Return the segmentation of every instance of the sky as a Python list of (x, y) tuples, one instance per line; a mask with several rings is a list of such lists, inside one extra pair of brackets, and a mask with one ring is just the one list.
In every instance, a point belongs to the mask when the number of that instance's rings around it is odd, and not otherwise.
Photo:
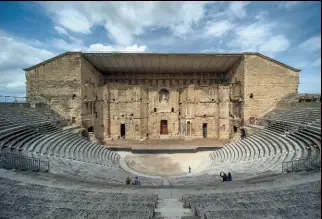
[(321, 93), (321, 2), (225, 2), (221, 1), (213, 2), (106, 2), (10, 2), (0, 2), (0, 95), (25, 96), (26, 84), (24, 69), (67, 51), (119, 52), (200, 53), (225, 53), (258, 52), (296, 68), (301, 68), (299, 89), (299, 93)]

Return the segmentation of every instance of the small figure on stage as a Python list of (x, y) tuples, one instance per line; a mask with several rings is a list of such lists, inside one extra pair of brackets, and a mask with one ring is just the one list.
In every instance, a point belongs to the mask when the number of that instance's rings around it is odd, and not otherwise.
[(126, 178), (126, 185), (130, 185), (131, 184), (131, 180), (129, 176)]
[(191, 167), (189, 165), (189, 173), (191, 173)]

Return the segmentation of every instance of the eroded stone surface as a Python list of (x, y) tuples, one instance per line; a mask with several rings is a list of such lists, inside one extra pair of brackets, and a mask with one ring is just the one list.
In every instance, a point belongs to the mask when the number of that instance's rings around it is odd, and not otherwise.
[[(69, 118), (71, 122), (92, 130), (98, 139), (103, 140), (123, 138), (137, 140), (148, 137), (152, 139), (186, 139), (199, 138), (228, 139), (234, 135), (234, 129), (238, 128), (248, 121), (249, 117), (261, 115), (269, 110), (283, 97), (288, 94), (297, 92), (299, 80), (298, 71), (268, 58), (257, 54), (244, 54), (237, 63), (221, 74), (196, 73), (192, 68), (190, 73), (184, 75), (178, 74), (161, 73), (148, 74), (140, 73), (135, 75), (129, 74), (104, 75), (99, 71), (79, 53), (68, 53), (26, 71), (28, 96), (42, 96), (50, 103), (51, 107), (58, 109)], [(193, 65), (198, 66), (197, 60)]]

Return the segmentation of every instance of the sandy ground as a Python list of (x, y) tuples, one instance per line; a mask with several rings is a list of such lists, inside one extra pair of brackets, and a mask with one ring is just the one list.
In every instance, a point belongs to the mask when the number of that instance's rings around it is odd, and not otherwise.
[(149, 139), (142, 141), (128, 140), (124, 139), (126, 140), (116, 140), (104, 142), (107, 147), (131, 148), (142, 149), (151, 148), (149, 149), (158, 148), (164, 149), (173, 148), (186, 148), (207, 147), (211, 146), (213, 147), (217, 146), (221, 146), (227, 143), (228, 143), (229, 140), (206, 139), (181, 140), (177, 139), (162, 140), (156, 139)]
[(200, 152), (198, 153), (162, 154), (130, 154), (126, 155), (124, 159), (127, 166), (137, 172), (153, 176), (177, 176), (185, 174), (189, 172), (189, 165), (191, 168), (191, 172), (194, 173), (199, 172), (205, 169), (209, 164), (209, 157), (208, 159), (209, 152)]

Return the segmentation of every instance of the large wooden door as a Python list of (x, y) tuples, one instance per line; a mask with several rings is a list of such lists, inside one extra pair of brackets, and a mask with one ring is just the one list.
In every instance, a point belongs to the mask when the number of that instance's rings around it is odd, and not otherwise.
[(160, 134), (168, 134), (167, 120), (161, 120), (160, 127), (161, 125), (160, 130)]

